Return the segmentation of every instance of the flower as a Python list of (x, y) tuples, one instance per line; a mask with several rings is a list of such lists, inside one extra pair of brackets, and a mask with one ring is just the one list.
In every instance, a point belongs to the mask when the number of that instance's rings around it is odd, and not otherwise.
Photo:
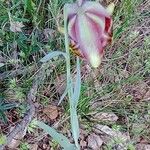
[[(103, 7), (100, 3), (92, 1), (83, 0), (79, 0), (75, 3), (67, 4), (65, 6), (67, 18), (67, 25), (68, 33), (70, 41), (70, 45), (74, 45), (72, 46), (75, 47), (76, 53), (77, 53), (82, 57), (89, 61), (90, 63), (93, 67), (97, 67), (100, 65), (104, 52), (104, 48), (108, 42), (110, 42), (112, 38), (112, 31), (111, 33), (112, 22), (111, 13), (113, 8), (112, 4), (108, 9), (108, 10)], [(77, 51), (78, 48), (78, 53)]]

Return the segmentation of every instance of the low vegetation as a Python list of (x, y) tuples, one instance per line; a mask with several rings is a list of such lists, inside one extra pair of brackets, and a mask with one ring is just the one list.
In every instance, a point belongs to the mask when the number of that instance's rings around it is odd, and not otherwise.
[[(66, 68), (66, 63), (63, 55), (57, 56), (46, 62), (41, 62), (42, 58), (48, 54), (58, 51), (65, 52), (65, 44), (64, 35), (58, 31), (58, 25), (63, 27), (63, 7), (65, 3), (71, 2), (71, 0), (26, 0), (22, 1), (18, 0), (0, 0), (0, 95), (0, 149), (4, 149), (5, 144), (8, 149), (30, 150), (34, 148), (38, 150), (57, 150), (61, 149), (60, 145), (52, 138), (40, 128), (36, 126), (37, 120), (42, 121), (41, 126), (46, 124), (66, 136), (69, 141), (74, 144), (71, 131), (69, 102), (65, 92), (67, 75)], [(149, 13), (150, 4), (149, 0), (104, 0), (100, 2), (107, 7), (111, 2), (115, 2), (115, 9), (113, 15), (113, 40), (112, 44), (107, 46), (103, 60), (100, 66), (94, 70), (86, 61), (80, 59), (80, 67), (82, 83), (80, 97), (78, 103), (77, 110), (80, 129), (80, 133), (79, 142), (81, 149), (106, 150), (143, 150), (150, 149), (150, 68), (150, 11)], [(76, 56), (70, 53), (71, 76), (74, 80), (79, 69), (76, 64)], [(20, 131), (18, 124), (22, 126)]]

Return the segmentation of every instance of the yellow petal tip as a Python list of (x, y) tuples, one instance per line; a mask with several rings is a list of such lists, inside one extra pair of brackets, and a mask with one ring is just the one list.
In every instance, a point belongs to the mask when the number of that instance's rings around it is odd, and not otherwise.
[(59, 26), (58, 27), (58, 31), (62, 34), (66, 33), (64, 32), (64, 28)]
[(107, 12), (111, 15), (112, 15), (114, 11), (115, 5), (116, 4), (112, 3), (108, 5), (106, 9), (107, 9)]
[(91, 53), (93, 54), (91, 54), (89, 60), (90, 58), (90, 63), (92, 67), (96, 68), (99, 67), (100, 63), (101, 65), (101, 59), (99, 55), (95, 54)]

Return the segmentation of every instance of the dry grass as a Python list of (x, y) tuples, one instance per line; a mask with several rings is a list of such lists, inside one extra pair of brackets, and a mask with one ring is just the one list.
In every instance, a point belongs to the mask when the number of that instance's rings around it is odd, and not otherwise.
[[(120, 1), (116, 1), (116, 7), (114, 15), (114, 39), (112, 45), (107, 47), (104, 59), (101, 66), (96, 70), (91, 70), (84, 61), (82, 64), (82, 79), (83, 81), (80, 100), (78, 108), (79, 116), (82, 128), (91, 134), (94, 124), (101, 124), (106, 125), (114, 130), (118, 130), (124, 133), (125, 131), (130, 137), (130, 143), (133, 147), (138, 143), (150, 144), (150, 111), (149, 113), (150, 107), (149, 103), (150, 99), (150, 79), (149, 75), (150, 71), (150, 19), (150, 15), (149, 11), (150, 7), (150, 1), (134, 0), (124, 0)], [(65, 1), (54, 1), (50, 1), (49, 6), (47, 1), (35, 1), (35, 9), (36, 11), (31, 14), (29, 13), (22, 18), (22, 15), (24, 8), (23, 2), (9, 1), (0, 3), (0, 28), (0, 63), (4, 64), (4, 66), (0, 68), (0, 93), (1, 99), (4, 99), (5, 103), (16, 103), (20, 106), (15, 109), (13, 108), (5, 112), (8, 119), (7, 125), (0, 121), (0, 134), (7, 134), (10, 128), (16, 125), (17, 122), (21, 120), (27, 109), (25, 99), (34, 79), (39, 71), (44, 70), (39, 76), (40, 86), (38, 90), (37, 98), (35, 102), (37, 114), (35, 117), (46, 120), (44, 121), (51, 125), (57, 124), (60, 130), (68, 136), (71, 134), (68, 130), (69, 126), (68, 121), (68, 106), (65, 99), (60, 107), (59, 117), (55, 120), (51, 120), (43, 115), (42, 111), (46, 106), (51, 104), (56, 106), (62, 93), (65, 88), (65, 66), (64, 62), (61, 58), (57, 58), (43, 65), (38, 62), (47, 52), (59, 49), (64, 49), (63, 35), (60, 35), (56, 29), (57, 23), (62, 24), (62, 7)], [(14, 33), (10, 32), (9, 26), (8, 9), (5, 8), (9, 8), (14, 19), (22, 21), (25, 26), (23, 32), (19, 33)], [(39, 147), (43, 147), (43, 143), (49, 146), (49, 138), (44, 135), (44, 139), (36, 137), (38, 132), (37, 129), (35, 134), (29, 134), (28, 132), (19, 149), (23, 150), (22, 145), (32, 145), (31, 138), (36, 139), (32, 141), (39, 142)], [(115, 113), (119, 118), (116, 122), (110, 123), (111, 122), (96, 121), (92, 122), (93, 113), (98, 113), (100, 112)], [(76, 72), (75, 67), (75, 59), (72, 55), (72, 70), (73, 74)], [(50, 144), (53, 149), (57, 149), (58, 145), (54, 142)], [(106, 149), (112, 148), (114, 144), (109, 143)], [(109, 4), (110, 1), (104, 1), (105, 5)], [(41, 10), (39, 14), (37, 10)], [(135, 150), (131, 148), (130, 150)]]

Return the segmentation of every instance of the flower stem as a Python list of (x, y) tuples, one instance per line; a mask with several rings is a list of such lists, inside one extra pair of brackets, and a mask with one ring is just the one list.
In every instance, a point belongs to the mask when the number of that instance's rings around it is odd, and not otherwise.
[[(81, 150), (80, 149), (78, 142), (79, 135), (76, 133), (79, 133), (79, 127), (77, 113), (75, 105), (74, 107), (74, 102), (72, 98), (73, 98), (73, 86), (71, 74), (70, 58), (69, 45), (68, 31), (67, 26), (67, 14), (66, 10), (67, 10), (65, 6), (64, 7), (64, 28), (65, 34), (64, 32), (65, 36), (65, 47), (67, 56), (66, 57), (67, 76), (67, 84), (68, 94), (70, 106), (70, 112), (71, 120), (71, 124), (72, 132), (75, 143), (77, 150)], [(74, 123), (75, 121), (75, 125)]]

